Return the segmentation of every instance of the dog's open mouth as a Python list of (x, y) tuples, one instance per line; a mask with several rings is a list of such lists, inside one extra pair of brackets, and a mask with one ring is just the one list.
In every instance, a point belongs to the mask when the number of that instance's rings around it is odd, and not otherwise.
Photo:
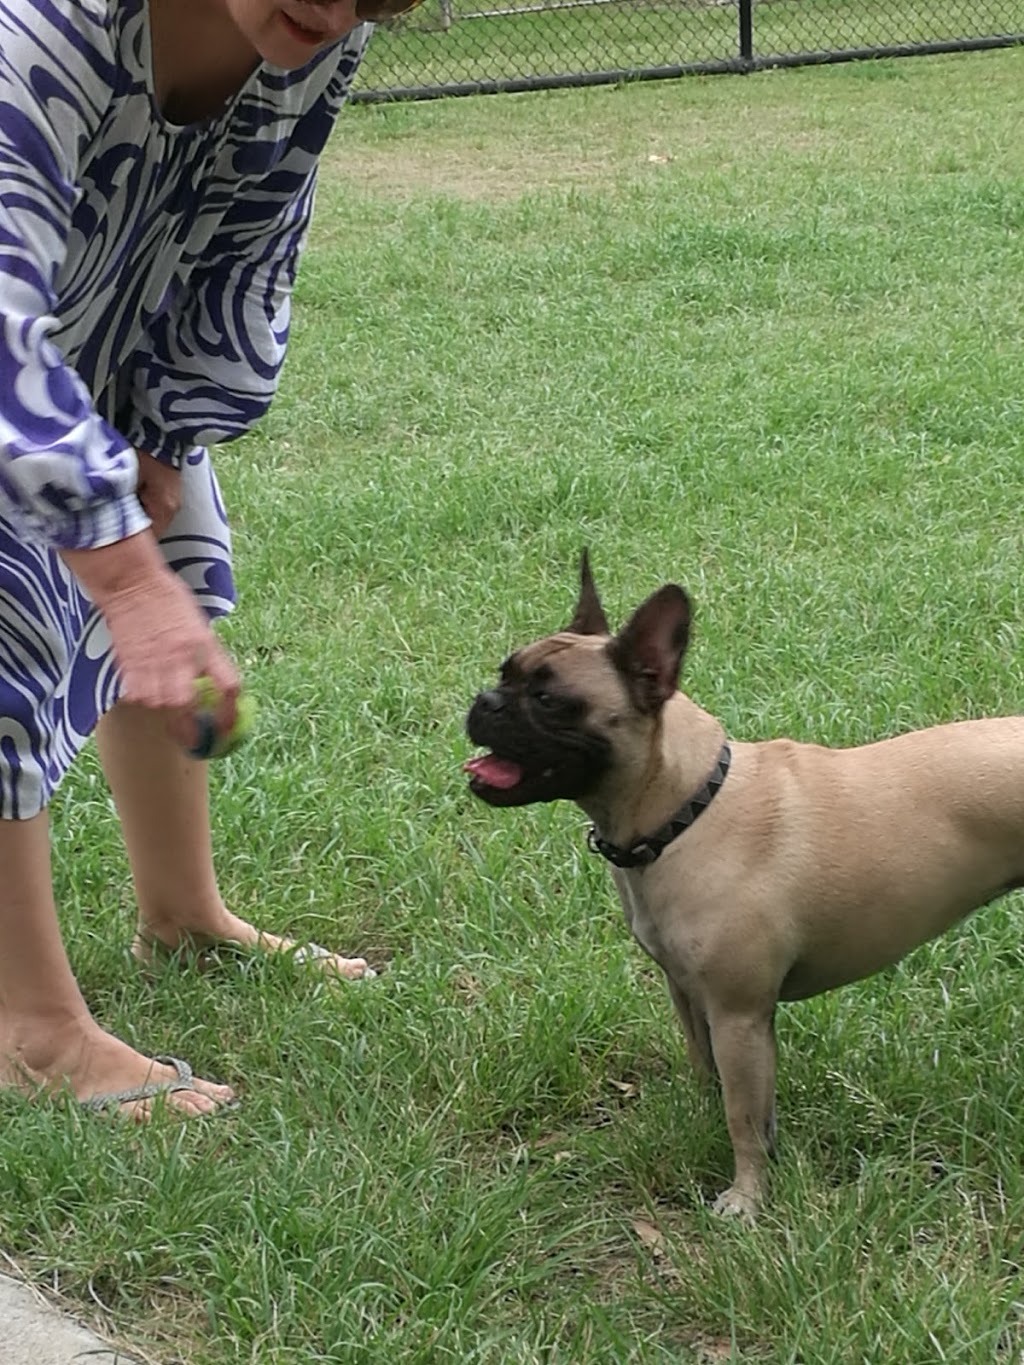
[(544, 727), (521, 717), (497, 695), (481, 694), (467, 714), (466, 733), (479, 752), (462, 763), (471, 794), (490, 805), (502, 808), (563, 799), (577, 799), (600, 779), (610, 760), (610, 744), (603, 737), (575, 725), (575, 712), (571, 718), (574, 724), (560, 725), (549, 721)]
[(493, 752), (468, 759), (463, 765), (463, 770), (469, 774), (473, 784), (482, 788), (491, 788), (501, 790), (509, 790), (519, 785), (523, 778), (523, 769), (519, 764), (509, 760), (500, 758)]
[(607, 745), (593, 743), (571, 747), (568, 752), (532, 755), (524, 752), (515, 759), (490, 750), (467, 759), (462, 766), (469, 779), (469, 788), (473, 795), (493, 806), (518, 806), (566, 798), (576, 799), (597, 781), (607, 766)]
[(464, 762), (463, 769), (469, 778), (469, 787), (474, 796), (493, 806), (517, 806), (555, 799), (561, 793), (557, 788), (557, 768), (547, 767), (541, 770), (490, 751), (471, 758)]

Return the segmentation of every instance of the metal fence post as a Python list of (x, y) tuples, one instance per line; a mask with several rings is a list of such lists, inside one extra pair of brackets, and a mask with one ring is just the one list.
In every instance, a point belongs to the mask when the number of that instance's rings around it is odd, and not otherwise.
[(754, 52), (753, 39), (753, 18), (754, 0), (738, 0), (738, 25), (739, 57), (746, 64), (753, 65)]

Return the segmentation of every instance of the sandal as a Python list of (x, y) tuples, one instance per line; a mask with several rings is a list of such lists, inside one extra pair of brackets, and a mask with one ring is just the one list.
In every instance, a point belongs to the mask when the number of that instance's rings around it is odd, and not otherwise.
[[(121, 1091), (105, 1093), (92, 1096), (79, 1102), (80, 1107), (88, 1112), (107, 1113), (125, 1104), (183, 1091), (196, 1091), (193, 1070), (187, 1062), (170, 1055), (157, 1055), (152, 1060), (157, 1063), (172, 1066), (176, 1073), (175, 1079), (164, 1081), (151, 1081)], [(237, 1107), (237, 1101), (233, 1104), (218, 1105), (217, 1112)]]

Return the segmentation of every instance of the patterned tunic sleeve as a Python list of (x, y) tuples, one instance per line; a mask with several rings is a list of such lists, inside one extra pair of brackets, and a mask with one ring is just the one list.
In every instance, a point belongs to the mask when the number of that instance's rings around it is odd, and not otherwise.
[(312, 106), (303, 113), (266, 173), (236, 196), (200, 261), (190, 274), (170, 308), (151, 326), (147, 348), (135, 353), (129, 407), (118, 414), (118, 425), (135, 445), (167, 463), (178, 467), (191, 447), (232, 441), (251, 429), (268, 408), (275, 393), (287, 345), (292, 287), (313, 209), (318, 158), (351, 85), (369, 33), (365, 26), (354, 31), (329, 60), (336, 64), (330, 81)]
[(0, 510), (23, 530), (27, 541), (63, 548), (87, 548), (112, 543), (150, 525), (136, 496), (137, 458), (133, 447), (99, 417), (87, 388), (50, 338), (56, 327), (55, 281), (66, 254), (77, 159), (96, 126), (109, 91), (112, 63), (108, 35), (100, 17), (78, 10), (74, 30), (54, 8), (46, 7), (48, 24), (27, 5), (0, 0), (0, 303)]

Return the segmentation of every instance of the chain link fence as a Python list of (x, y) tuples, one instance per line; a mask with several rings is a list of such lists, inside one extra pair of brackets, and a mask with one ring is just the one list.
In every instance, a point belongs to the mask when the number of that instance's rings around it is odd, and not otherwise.
[(454, 0), (426, 0), (406, 17), (377, 28), (352, 97), (364, 101), (510, 91), (728, 71), (749, 71), (766, 67), (1001, 46), (1024, 42), (1024, 0), (521, 0), (517, 0)]

